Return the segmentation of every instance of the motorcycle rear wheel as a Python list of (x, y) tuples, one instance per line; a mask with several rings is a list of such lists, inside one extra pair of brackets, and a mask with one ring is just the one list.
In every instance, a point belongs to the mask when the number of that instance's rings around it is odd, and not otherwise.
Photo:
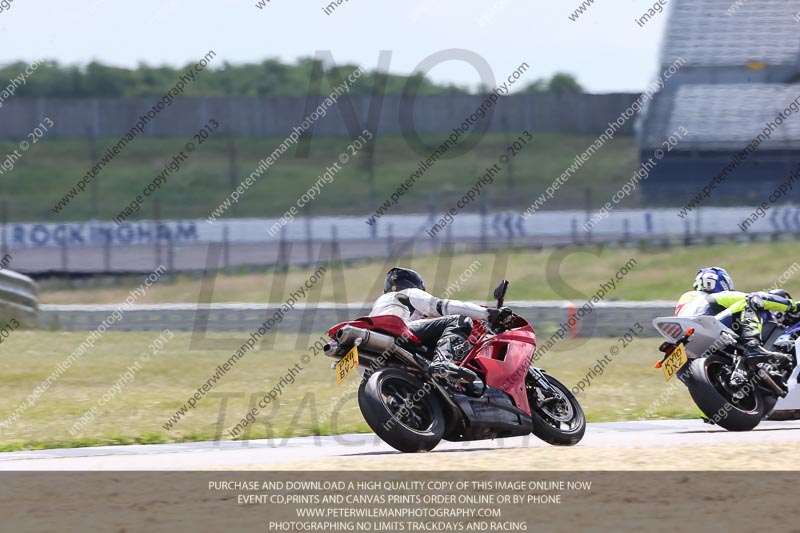
[(445, 430), (444, 415), (435, 391), (415, 377), (398, 368), (388, 368), (374, 372), (359, 390), (358, 399), (361, 412), (371, 429), (385, 442), (399, 451), (406, 453), (429, 452), (442, 440)]
[(586, 428), (586, 420), (582, 408), (575, 397), (568, 388), (555, 378), (547, 374), (544, 375), (548, 382), (556, 391), (556, 397), (544, 403), (540, 403), (536, 390), (538, 384), (534, 377), (529, 373), (526, 380), (526, 385), (533, 423), (533, 434), (549, 444), (560, 446), (571, 446), (576, 444), (583, 438)]
[(703, 358), (698, 358), (692, 362), (686, 375), (685, 383), (693, 400), (703, 413), (717, 425), (729, 431), (749, 431), (756, 427), (765, 416), (766, 403), (758, 390), (751, 386), (752, 391), (738, 399), (734, 396), (735, 392), (725, 383), (725, 377), (720, 371), (731, 363), (725, 359), (717, 356), (710, 356)]

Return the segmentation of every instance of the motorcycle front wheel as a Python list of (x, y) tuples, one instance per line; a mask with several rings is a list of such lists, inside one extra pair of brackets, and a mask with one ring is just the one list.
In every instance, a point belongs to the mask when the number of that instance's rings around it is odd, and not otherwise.
[(427, 452), (431, 450), (442, 440), (445, 430), (444, 415), (434, 388), (399, 368), (388, 368), (374, 372), (359, 390), (358, 399), (361, 412), (371, 429), (385, 442), (397, 450), (407, 453)]
[(583, 410), (575, 397), (568, 388), (555, 378), (547, 374), (543, 374), (553, 390), (549, 391), (542, 389), (531, 371), (528, 375), (526, 381), (527, 394), (533, 420), (533, 434), (551, 445), (570, 446), (575, 445), (583, 438), (586, 428), (586, 422)]

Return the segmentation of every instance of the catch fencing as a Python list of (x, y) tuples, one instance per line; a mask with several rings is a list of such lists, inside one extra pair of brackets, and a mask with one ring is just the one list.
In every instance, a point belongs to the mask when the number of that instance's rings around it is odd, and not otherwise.
[[(303, 97), (253, 97), (249, 98), (176, 98), (169, 111), (152, 119), (141, 136), (150, 138), (189, 137), (197, 133), (198, 126), (214, 118), (226, 125), (225, 134), (234, 137), (284, 137), (320, 103)], [(125, 135), (143, 114), (153, 107), (152, 99), (44, 99), (16, 98), (3, 105), (4, 120), (0, 124), (0, 138), (24, 138), (29, 132), (30, 124), (35, 124), (44, 116), (50, 117), (56, 125), (48, 134), (48, 138), (118, 138)], [(569, 93), (516, 94), (501, 98), (488, 131), (566, 132), (584, 134), (599, 134), (640, 96), (634, 93), (599, 94)], [(414, 129), (419, 133), (449, 133), (479, 106), (484, 97), (480, 95), (417, 95), (413, 103)], [(376, 128), (384, 135), (398, 135), (404, 133), (403, 121), (411, 112), (401, 95), (385, 95)], [(332, 110), (314, 124), (314, 134), (322, 136), (347, 136), (352, 133), (339, 110)], [(367, 117), (373, 96), (350, 94), (353, 107), (362, 121)], [(620, 129), (621, 135), (631, 135), (634, 127), (629, 122)]]

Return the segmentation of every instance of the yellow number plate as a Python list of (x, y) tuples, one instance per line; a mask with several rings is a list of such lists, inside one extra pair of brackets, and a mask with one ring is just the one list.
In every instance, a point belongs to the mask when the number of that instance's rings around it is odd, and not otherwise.
[(359, 364), (357, 347), (355, 346), (336, 364), (335, 368), (337, 384), (341, 384), (353, 370), (357, 369)]
[(681, 342), (664, 361), (662, 365), (662, 368), (666, 381), (669, 381), (677, 372), (681, 368), (688, 362), (688, 360), (684, 346)]

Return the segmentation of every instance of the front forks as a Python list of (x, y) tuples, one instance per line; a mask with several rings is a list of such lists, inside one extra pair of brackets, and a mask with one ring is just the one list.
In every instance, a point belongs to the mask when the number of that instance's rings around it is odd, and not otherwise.
[(534, 367), (530, 367), (529, 371), (532, 376), (540, 386), (544, 389), (548, 391), (553, 392), (553, 388), (545, 376), (544, 372)]
[(556, 391), (549, 382), (544, 374), (544, 372), (531, 366), (529, 369), (530, 374), (539, 386), (537, 390), (537, 397), (541, 406), (549, 402), (559, 399), (559, 396)]

